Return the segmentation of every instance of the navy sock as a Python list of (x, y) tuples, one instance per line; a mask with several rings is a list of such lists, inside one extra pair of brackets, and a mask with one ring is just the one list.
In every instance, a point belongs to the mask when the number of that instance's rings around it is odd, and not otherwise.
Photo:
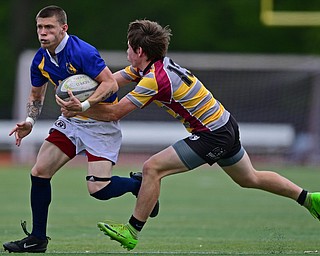
[(47, 225), (48, 211), (51, 200), (51, 187), (50, 178), (44, 178), (36, 177), (31, 175), (31, 196), (30, 194), (33, 223), (33, 228), (31, 234), (40, 239), (46, 239), (46, 229)]
[(111, 182), (106, 186), (100, 190), (90, 195), (98, 199), (103, 200), (107, 200), (111, 198), (118, 197), (128, 192), (130, 192), (136, 195), (138, 194), (141, 184), (141, 182), (135, 179), (131, 178), (122, 177), (116, 176), (112, 176), (111, 178)]
[(141, 221), (137, 219), (132, 215), (128, 222), (133, 228), (140, 232), (145, 224), (146, 222)]

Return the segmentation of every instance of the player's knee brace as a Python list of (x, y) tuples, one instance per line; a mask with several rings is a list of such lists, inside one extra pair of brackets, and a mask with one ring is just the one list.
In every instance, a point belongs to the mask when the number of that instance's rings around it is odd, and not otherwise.
[(112, 189), (109, 185), (109, 184), (105, 186), (105, 187), (98, 191), (94, 193), (93, 193), (89, 195), (99, 200), (108, 200), (113, 197)]
[[(116, 197), (118, 197), (128, 192), (136, 192), (138, 191), (140, 186), (140, 182), (136, 180), (129, 178), (120, 177), (116, 176), (112, 176), (109, 180), (110, 180), (110, 183), (97, 192), (90, 194), (93, 197), (100, 200), (107, 200)], [(98, 181), (96, 178), (94, 181)]]
[[(100, 200), (107, 200), (111, 198), (105, 195), (109, 194), (108, 191), (109, 189), (110, 191), (110, 186), (108, 190), (108, 185), (105, 186), (105, 187), (98, 191), (94, 193), (90, 194), (93, 197)], [(90, 182), (103, 181), (111, 181), (111, 178), (104, 178), (98, 177), (91, 175), (90, 176), (86, 176), (86, 180)]]

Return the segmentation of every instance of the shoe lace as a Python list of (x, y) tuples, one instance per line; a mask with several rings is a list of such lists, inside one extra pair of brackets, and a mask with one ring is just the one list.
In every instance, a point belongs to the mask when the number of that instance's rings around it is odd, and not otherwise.
[(128, 223), (126, 224), (110, 224), (111, 228), (112, 227), (117, 231), (115, 232), (120, 232), (128, 238), (127, 235), (131, 236), (132, 238), (137, 239), (137, 232), (135, 232), (133, 227), (129, 224)]
[(127, 232), (131, 233), (129, 229), (126, 224), (121, 224), (113, 222), (115, 221), (109, 220), (105, 220), (104, 223), (108, 223), (108, 226), (111, 227), (114, 231), (118, 233), (118, 232), (122, 233), (123, 232), (127, 233)]
[(28, 232), (26, 227), (27, 225), (26, 221), (22, 221), (21, 219), (21, 226), (24, 232), (27, 236), (28, 236), (32, 235)]
[[(26, 221), (22, 221), (21, 219), (21, 226), (25, 234), (29, 237), (31, 234), (31, 233), (27, 231), (27, 222)], [(51, 240), (51, 238), (47, 236), (46, 237), (47, 240)]]

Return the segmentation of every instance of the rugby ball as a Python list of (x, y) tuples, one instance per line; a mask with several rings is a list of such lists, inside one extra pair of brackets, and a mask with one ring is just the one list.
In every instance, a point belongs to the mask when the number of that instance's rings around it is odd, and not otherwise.
[(69, 77), (62, 81), (59, 85), (56, 90), (56, 95), (60, 97), (62, 99), (66, 101), (70, 100), (69, 99), (68, 90), (71, 90), (74, 96), (80, 100), (81, 102), (84, 101), (92, 95), (98, 86), (98, 83), (94, 80), (88, 76), (84, 74), (78, 74)]

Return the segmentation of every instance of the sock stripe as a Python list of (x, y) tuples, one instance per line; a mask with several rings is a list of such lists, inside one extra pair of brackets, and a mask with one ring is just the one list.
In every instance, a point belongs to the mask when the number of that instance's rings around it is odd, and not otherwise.
[(306, 190), (302, 190), (302, 191), (299, 196), (297, 200), (297, 202), (301, 205), (303, 205), (306, 199), (308, 192)]

